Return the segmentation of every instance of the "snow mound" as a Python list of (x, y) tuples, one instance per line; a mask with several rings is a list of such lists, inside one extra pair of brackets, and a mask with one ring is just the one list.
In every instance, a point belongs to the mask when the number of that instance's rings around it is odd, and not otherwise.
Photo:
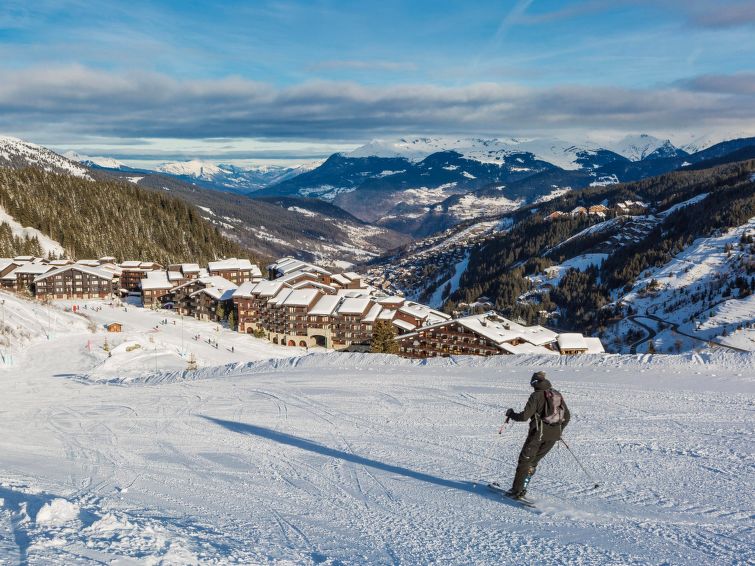
[(79, 506), (62, 498), (57, 498), (52, 501), (44, 504), (37, 514), (35, 521), (37, 524), (54, 525), (61, 525), (78, 519), (79, 515)]
[(411, 359), (385, 354), (331, 352), (326, 354), (312, 353), (302, 356), (203, 367), (196, 370), (154, 371), (138, 374), (117, 375), (83, 374), (74, 377), (80, 381), (96, 383), (140, 385), (156, 385), (180, 382), (227, 378), (246, 375), (274, 373), (290, 369), (312, 370), (333, 369), (355, 369), (377, 367), (481, 368), (489, 370), (518, 367), (563, 368), (594, 367), (636, 369), (643, 372), (650, 368), (668, 368), (695, 365), (741, 369), (748, 370), (755, 365), (755, 352), (724, 352), (716, 350), (708, 352), (692, 352), (680, 355), (646, 354), (628, 355), (606, 354), (588, 354), (575, 356), (521, 355), (483, 357), (479, 356), (456, 356), (422, 359)]

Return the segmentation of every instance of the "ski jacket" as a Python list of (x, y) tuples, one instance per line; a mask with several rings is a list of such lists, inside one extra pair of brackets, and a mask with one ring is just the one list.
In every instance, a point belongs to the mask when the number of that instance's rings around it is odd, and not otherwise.
[(552, 388), (551, 383), (546, 379), (537, 383), (534, 387), (535, 391), (530, 396), (522, 412), (514, 412), (510, 417), (512, 420), (522, 422), (530, 420), (530, 431), (539, 431), (548, 436), (554, 436), (556, 431), (558, 432), (556, 438), (560, 437), (560, 431), (568, 425), (570, 418), (570, 412), (565, 401), (562, 397), (562, 405), (564, 409), (564, 415), (562, 423), (560, 425), (549, 425), (542, 423), (541, 419), (546, 410), (546, 401), (544, 392)]

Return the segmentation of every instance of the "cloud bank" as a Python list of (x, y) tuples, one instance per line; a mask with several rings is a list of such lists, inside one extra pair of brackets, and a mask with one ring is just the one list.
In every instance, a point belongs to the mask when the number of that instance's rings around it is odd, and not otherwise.
[(354, 140), (407, 133), (496, 135), (513, 134), (536, 134), (583, 131), (695, 131), (732, 128), (755, 130), (755, 74), (705, 75), (652, 89), (573, 86), (534, 88), (512, 84), (482, 83), (456, 87), (431, 85), (367, 86), (352, 82), (311, 82), (282, 88), (234, 77), (212, 80), (180, 80), (157, 73), (111, 73), (81, 66), (0, 71), (0, 131), (59, 131), (77, 135), (191, 139), (216, 137), (315, 140)]

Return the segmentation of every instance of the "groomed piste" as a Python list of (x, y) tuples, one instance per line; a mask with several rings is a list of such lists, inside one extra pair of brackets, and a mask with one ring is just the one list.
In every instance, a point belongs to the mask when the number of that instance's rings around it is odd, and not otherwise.
[[(424, 564), (438, 563), (733, 564), (755, 560), (752, 513), (755, 472), (752, 411), (755, 395), (752, 354), (716, 353), (669, 356), (620, 356), (453, 358), (423, 362), (370, 354), (320, 354), (265, 360), (261, 349), (248, 352), (257, 362), (230, 357), (225, 365), (206, 355), (207, 365), (192, 373), (179, 368), (177, 354), (145, 356), (142, 371), (127, 371), (99, 348), (87, 349), (88, 325), (64, 325), (72, 313), (25, 311), (16, 306), (28, 327), (13, 366), (2, 369), (3, 394), (0, 398), (0, 555), (8, 563), (225, 564), (229, 563)], [(506, 407), (521, 407), (529, 393), (528, 378), (534, 369), (543, 370), (568, 400), (573, 417), (564, 437), (601, 487), (596, 489), (564, 448), (556, 448), (542, 463), (528, 490), (536, 509), (513, 506), (483, 486), (489, 480), (510, 481), (526, 427), (518, 424), (498, 433)], [(167, 352), (174, 346), (142, 340), (144, 348)], [(36, 319), (50, 328), (49, 337), (33, 325)]]

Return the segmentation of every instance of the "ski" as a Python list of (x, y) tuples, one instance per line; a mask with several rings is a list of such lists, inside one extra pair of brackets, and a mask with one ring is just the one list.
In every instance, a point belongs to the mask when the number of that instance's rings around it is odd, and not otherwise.
[(509, 495), (507, 490), (498, 484), (494, 482), (487, 485), (489, 490), (502, 496), (515, 503), (518, 503), (525, 507), (531, 508), (535, 508), (535, 502), (529, 499), (523, 497), (519, 498), (514, 498)]

